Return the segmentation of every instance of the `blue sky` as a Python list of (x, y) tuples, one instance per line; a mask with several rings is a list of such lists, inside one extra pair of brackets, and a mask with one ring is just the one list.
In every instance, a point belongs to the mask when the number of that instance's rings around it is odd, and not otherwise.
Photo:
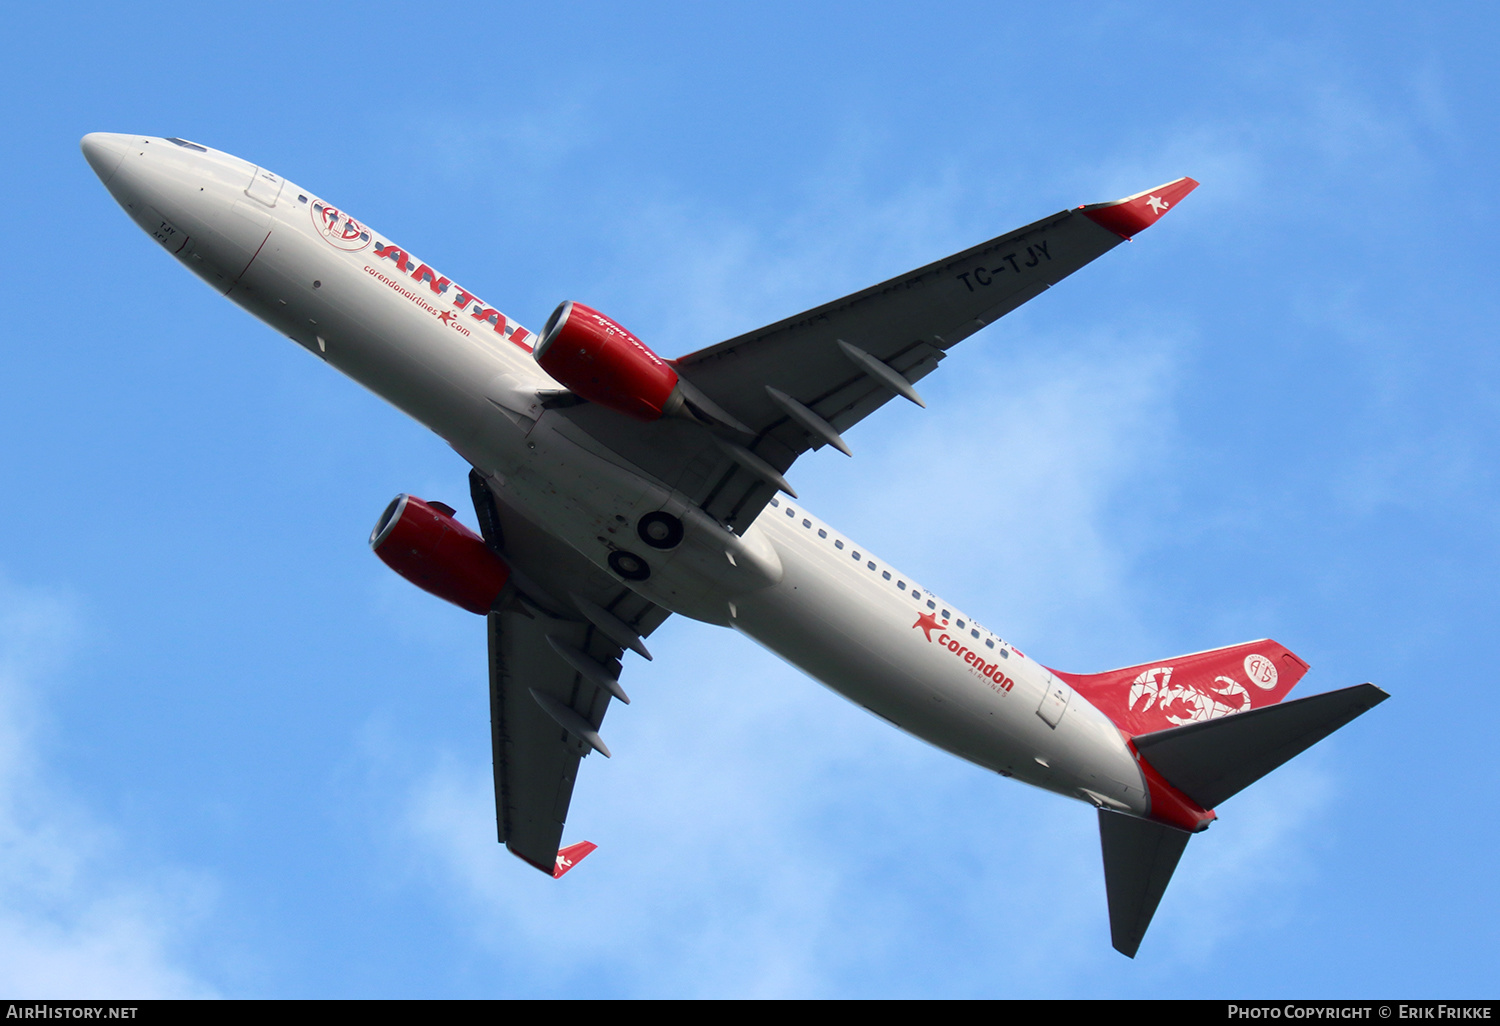
[[(1496, 254), (1497, 26), (1484, 6), (1264, 4), (1243, 12), (1189, 4), (926, 5), (267, 5), (219, 15), (196, 5), (62, 5), (11, 11), (0, 47), (13, 270), (2, 278), (7, 510), (0, 552), (0, 991), (27, 995), (436, 996), (1494, 996), (1499, 950), (1494, 659), (1500, 518)], [(1188, 173), (1204, 185), (1163, 223), (963, 345), (923, 387), (929, 410), (894, 403), (849, 434), (854, 460), (824, 449), (790, 475), (812, 510), (1052, 665), (1085, 672), (1271, 635), (1313, 664), (1295, 695), (1375, 680), (1393, 699), (1221, 808), (1221, 822), (1192, 842), (1135, 962), (1110, 950), (1094, 816), (1089, 809), (1001, 780), (896, 732), (736, 635), (674, 619), (652, 639), (655, 663), (626, 663), (633, 703), (605, 723), (614, 759), (585, 762), (567, 834), (602, 847), (564, 882), (550, 883), (493, 844), (482, 623), (392, 576), (366, 549), (369, 526), (397, 491), (465, 505), (465, 466), (438, 439), (212, 293), (168, 259), (117, 208), (77, 152), (90, 130), (182, 135), (261, 163), (335, 201), (535, 328), (566, 297), (601, 308), (672, 357), (857, 289), (1070, 205), (1118, 197)]]

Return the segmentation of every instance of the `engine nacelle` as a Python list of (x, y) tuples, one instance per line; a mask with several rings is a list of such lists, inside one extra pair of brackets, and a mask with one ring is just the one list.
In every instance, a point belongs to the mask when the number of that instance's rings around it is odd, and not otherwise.
[(561, 304), (549, 318), (532, 355), (547, 373), (580, 397), (643, 421), (654, 421), (682, 404), (676, 371), (629, 331), (591, 308), (571, 301)]
[(394, 499), (380, 518), (370, 536), (370, 545), (380, 559), (404, 578), (428, 592), (476, 614), (486, 615), (510, 576), (510, 567), (488, 548), (482, 538), (455, 520), (452, 508), (403, 494)]

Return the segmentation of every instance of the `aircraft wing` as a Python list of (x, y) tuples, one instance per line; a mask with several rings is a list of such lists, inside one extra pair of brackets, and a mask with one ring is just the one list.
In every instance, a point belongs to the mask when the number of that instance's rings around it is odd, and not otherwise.
[(619, 423), (627, 418), (591, 405), (575, 406), (564, 413), (637, 465), (693, 498), (702, 508), (738, 532), (744, 530), (780, 486), (774, 475), (784, 474), (801, 453), (829, 443), (848, 452), (841, 434), (900, 393), (920, 403), (910, 384), (931, 373), (954, 345), (1021, 305), (1154, 222), (1198, 184), (1185, 178), (1122, 200), (1067, 210), (884, 282), (672, 361), (680, 375), (751, 432), (736, 444), (752, 456), (736, 455), (692, 424), (654, 423), (642, 430)]
[(624, 694), (617, 684), (624, 647), (580, 610), (584, 602), (604, 610), (638, 635), (646, 635), (670, 614), (627, 589), (514, 512), (497, 503), (478, 474), (470, 476), (485, 542), (499, 547), (513, 567), (513, 578), (488, 616), (491, 731), (498, 840), (514, 854), (549, 875), (554, 874), (580, 759), (594, 750), (610, 754), (598, 732), (612, 698)]

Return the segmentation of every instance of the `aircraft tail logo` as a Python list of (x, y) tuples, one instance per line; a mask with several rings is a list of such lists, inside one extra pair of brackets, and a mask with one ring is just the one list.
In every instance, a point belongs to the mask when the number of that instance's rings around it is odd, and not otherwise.
[(1074, 674), (1052, 671), (1108, 716), (1120, 729), (1135, 736), (1226, 716), (1278, 703), (1303, 676), (1308, 665), (1280, 644), (1268, 639), (1096, 674)]

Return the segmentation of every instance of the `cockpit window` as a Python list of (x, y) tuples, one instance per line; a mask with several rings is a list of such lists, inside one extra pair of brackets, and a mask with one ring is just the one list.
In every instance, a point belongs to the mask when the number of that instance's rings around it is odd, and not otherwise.
[(198, 144), (180, 138), (172, 137), (165, 140), (181, 147), (204, 153), (208, 152), (207, 148)]

